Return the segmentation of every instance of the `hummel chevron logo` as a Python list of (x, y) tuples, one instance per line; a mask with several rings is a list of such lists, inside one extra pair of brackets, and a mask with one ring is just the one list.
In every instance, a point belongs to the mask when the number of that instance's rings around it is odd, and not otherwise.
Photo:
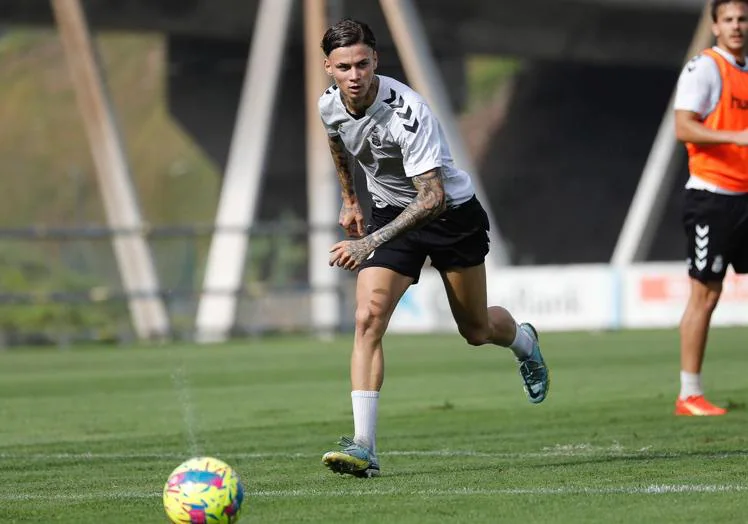
[(407, 120), (409, 120), (412, 114), (412, 110), (410, 106), (408, 106), (405, 112), (397, 112), (396, 114), (401, 118)]
[[(383, 100), (383, 102), (389, 105), (395, 110), (403, 108), (405, 104), (403, 97), (398, 95), (391, 87), (389, 97)], [(410, 120), (413, 113), (411, 106), (406, 106), (404, 110), (399, 112), (396, 111), (397, 116), (405, 120)], [(404, 129), (414, 134), (418, 129), (420, 125), (419, 120), (415, 119), (412, 124), (403, 124)]]
[(393, 90), (395, 89), (390, 89), (390, 97), (382, 101), (388, 105), (395, 101), (397, 97), (397, 93)]
[(404, 105), (404, 101), (402, 97), (403, 96), (399, 96), (396, 102), (391, 103), (390, 106), (394, 109), (399, 109), (403, 107)]
[(695, 258), (694, 265), (699, 271), (703, 271), (707, 265), (707, 260), (709, 239), (708, 236), (710, 229), (709, 225), (695, 225), (695, 231), (696, 235), (695, 242)]
[(412, 125), (404, 124), (403, 127), (408, 131), (412, 133), (414, 133), (418, 130), (419, 126), (419, 121), (416, 119)]

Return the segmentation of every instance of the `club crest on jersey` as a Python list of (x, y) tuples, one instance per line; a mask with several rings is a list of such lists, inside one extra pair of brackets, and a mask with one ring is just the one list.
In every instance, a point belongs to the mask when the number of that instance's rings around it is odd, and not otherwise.
[(380, 138), (378, 129), (375, 127), (372, 132), (369, 138), (371, 143), (374, 147), (381, 147), (382, 143)]

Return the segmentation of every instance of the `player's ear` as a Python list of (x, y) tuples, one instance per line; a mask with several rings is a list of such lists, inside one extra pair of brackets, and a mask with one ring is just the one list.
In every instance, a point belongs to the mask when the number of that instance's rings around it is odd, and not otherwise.
[(325, 58), (324, 61), (324, 66), (325, 70), (329, 77), (333, 75), (332, 69), (332, 66), (328, 58)]
[(713, 23), (712, 26), (712, 32), (715, 38), (718, 38), (720, 34), (720, 32), (719, 27), (717, 23)]
[(373, 70), (376, 70), (378, 65), (378, 54), (376, 50), (374, 50), (373, 53)]

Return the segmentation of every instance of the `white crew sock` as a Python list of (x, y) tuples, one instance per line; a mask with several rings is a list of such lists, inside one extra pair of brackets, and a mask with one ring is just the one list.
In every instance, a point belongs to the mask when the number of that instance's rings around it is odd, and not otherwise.
[(516, 332), (514, 341), (510, 344), (509, 348), (513, 351), (516, 357), (521, 360), (525, 359), (531, 355), (534, 346), (534, 342), (533, 338), (516, 324)]
[(681, 388), (679, 398), (681, 399), (685, 399), (691, 396), (698, 396), (703, 395), (703, 392), (701, 384), (701, 377), (699, 373), (692, 373), (681, 371), (680, 374)]
[(376, 431), (379, 391), (365, 391), (357, 390), (351, 392), (354, 423), (354, 441), (369, 448), (374, 453), (376, 449)]

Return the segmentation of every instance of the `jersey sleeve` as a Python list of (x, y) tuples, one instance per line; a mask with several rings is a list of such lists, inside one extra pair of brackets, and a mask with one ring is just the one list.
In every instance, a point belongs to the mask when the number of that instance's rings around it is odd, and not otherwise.
[(412, 114), (408, 116), (408, 106), (397, 112), (393, 118), (399, 121), (399, 143), (402, 151), (404, 171), (408, 177), (417, 176), (442, 166), (441, 140), (438, 121), (425, 103), (418, 103), (410, 106)]
[(702, 119), (707, 117), (715, 108), (721, 96), (721, 79), (718, 66), (711, 57), (704, 55), (697, 55), (686, 64), (679, 77), (673, 109), (689, 111), (699, 114)]
[(322, 118), (322, 122), (328, 137), (333, 137), (338, 136), (338, 132), (336, 128), (335, 127), (330, 125), (323, 119)]
[(338, 136), (337, 126), (332, 125), (333, 113), (334, 113), (333, 106), (326, 92), (319, 100), (318, 107), (320, 118), (328, 137)]

